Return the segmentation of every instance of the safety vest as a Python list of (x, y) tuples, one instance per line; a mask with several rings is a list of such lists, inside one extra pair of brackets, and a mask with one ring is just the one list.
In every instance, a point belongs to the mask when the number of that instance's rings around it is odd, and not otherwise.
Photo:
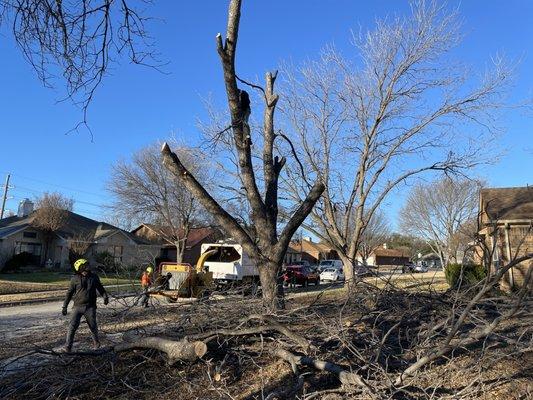
[(141, 286), (143, 287), (147, 287), (151, 285), (151, 280), (149, 274), (146, 272), (144, 272), (141, 278)]

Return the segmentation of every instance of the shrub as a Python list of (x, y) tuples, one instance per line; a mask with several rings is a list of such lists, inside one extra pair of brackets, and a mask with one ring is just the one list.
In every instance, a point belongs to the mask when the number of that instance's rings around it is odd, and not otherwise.
[(34, 264), (34, 256), (31, 254), (26, 252), (22, 252), (15, 255), (5, 262), (5, 265), (2, 272), (14, 272), (18, 271), (22, 267)]
[(484, 267), (480, 265), (472, 264), (449, 264), (445, 269), (445, 276), (448, 283), (452, 288), (458, 287), (459, 285), (464, 286), (468, 286), (473, 285), (479, 282), (486, 277), (486, 272)]
[(106, 251), (94, 254), (94, 260), (99, 266), (102, 271), (110, 273), (116, 273), (119, 266), (115, 261), (113, 255)]

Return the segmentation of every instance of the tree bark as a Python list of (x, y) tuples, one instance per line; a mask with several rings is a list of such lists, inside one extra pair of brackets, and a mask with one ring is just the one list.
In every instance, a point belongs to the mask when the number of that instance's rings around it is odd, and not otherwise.
[(348, 292), (351, 292), (351, 290), (355, 285), (356, 277), (355, 264), (358, 262), (354, 259), (353, 261), (341, 253), (338, 254), (340, 258), (343, 263), (343, 270), (345, 277), (345, 284), (348, 288)]
[(173, 244), (175, 244), (176, 250), (176, 262), (178, 263), (182, 263), (185, 246), (178, 240)]
[(281, 273), (281, 263), (270, 261), (258, 261), (258, 267), (262, 291), (263, 303), (265, 308), (270, 311), (284, 308), (284, 294), (283, 281)]
[(167, 354), (169, 364), (172, 365), (179, 361), (194, 361), (206, 354), (207, 350), (207, 347), (205, 343), (200, 341), (189, 342), (185, 340), (179, 341), (174, 341), (169, 339), (158, 337), (145, 337), (129, 342), (122, 343), (114, 346), (113, 349), (115, 352), (119, 352), (139, 348), (155, 349), (163, 352)]

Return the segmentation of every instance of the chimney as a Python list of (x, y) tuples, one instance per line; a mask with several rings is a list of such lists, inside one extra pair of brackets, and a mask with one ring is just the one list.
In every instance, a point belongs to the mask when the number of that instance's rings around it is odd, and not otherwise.
[(33, 212), (34, 208), (34, 203), (28, 199), (26, 198), (19, 203), (18, 213), (18, 217), (25, 217), (29, 215)]
[(387, 249), (387, 243), (383, 243), (383, 249)]

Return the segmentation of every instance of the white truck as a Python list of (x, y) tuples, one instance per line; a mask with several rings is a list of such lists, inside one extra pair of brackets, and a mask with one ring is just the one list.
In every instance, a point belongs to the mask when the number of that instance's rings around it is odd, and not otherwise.
[(209, 255), (206, 259), (204, 265), (204, 269), (213, 273), (213, 281), (218, 285), (243, 283), (248, 284), (257, 284), (259, 281), (259, 275), (257, 267), (244, 250), (240, 244), (225, 242), (202, 244), (201, 249), (202, 254), (212, 250), (218, 250), (213, 254)]

